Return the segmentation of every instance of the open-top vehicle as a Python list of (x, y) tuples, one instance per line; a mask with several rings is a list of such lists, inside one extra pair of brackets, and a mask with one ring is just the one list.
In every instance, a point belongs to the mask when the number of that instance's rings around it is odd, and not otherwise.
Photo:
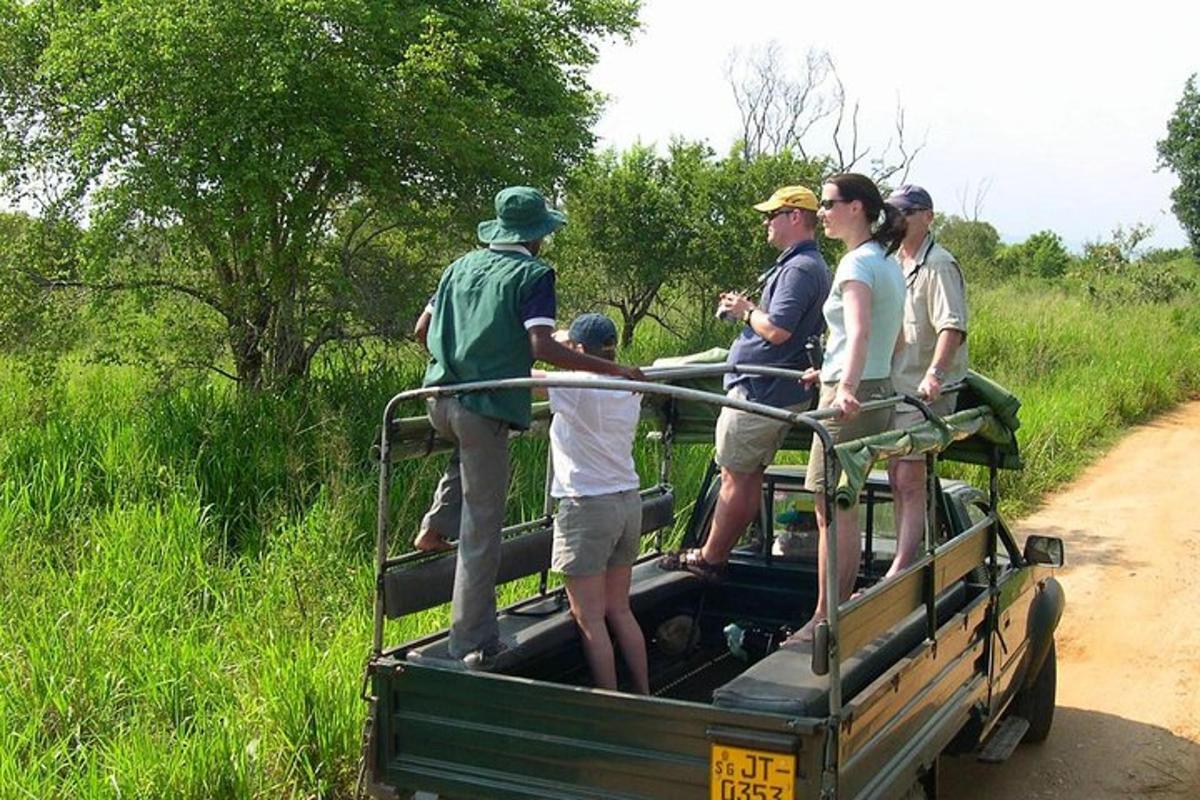
[[(957, 413), (938, 419), (916, 398), (897, 396), (877, 403), (914, 403), (927, 416), (924, 424), (833, 446), (822, 423), (828, 412), (796, 414), (694, 388), (729, 369), (720, 365), (648, 370), (652, 384), (552, 376), (423, 389), (398, 394), (386, 408), (381, 439), (375, 636), (364, 687), (369, 706), (362, 783), (372, 797), (505, 798), (712, 798), (716, 800), (935, 796), (940, 755), (971, 752), (1000, 761), (1020, 742), (1044, 739), (1053, 718), (1055, 686), (1054, 632), (1065, 601), (1050, 568), (1063, 562), (1062, 541), (1032, 535), (1021, 549), (997, 512), (997, 469), (1017, 466), (1014, 407), (984, 379), (960, 387)], [(552, 528), (549, 496), (541, 516), (506, 528), (498, 584), (530, 577), (531, 594), (500, 611), (501, 636), (508, 646), (490, 673), (463, 670), (448, 659), (446, 630), (403, 643), (387, 642), (388, 621), (445, 604), (450, 599), (455, 554), (389, 554), (393, 463), (443, 448), (422, 418), (397, 419), (397, 409), (409, 398), (531, 385), (634, 389), (645, 394), (644, 418), (662, 445), (659, 482), (643, 490), (643, 534), (651, 540), (635, 570), (630, 601), (649, 645), (651, 696), (593, 689), (564, 593), (548, 581)], [(670, 480), (673, 447), (712, 440), (712, 419), (726, 405), (793, 423), (785, 449), (806, 449), (815, 435), (828, 450), (826, 492), (814, 498), (804, 488), (804, 466), (773, 466), (763, 476), (763, 513), (731, 558), (722, 581), (705, 581), (689, 573), (660, 571), (654, 562), (674, 524), (676, 499)], [(857, 497), (864, 524), (857, 597), (831, 609), (809, 646), (779, 643), (810, 616), (818, 593), (813, 504), (851, 504)], [(929, 471), (926, 552), (911, 568), (882, 583), (895, 543), (887, 478), (870, 470), (881, 458), (924, 452)], [(711, 466), (688, 515), (683, 544), (698, 545), (708, 531), (720, 476)], [(987, 490), (935, 477), (938, 458), (984, 463), (989, 476)], [(837, 558), (836, 533), (831, 531), (827, 569), (830, 597), (836, 597)], [(798, 377), (798, 373), (767, 367), (740, 367), (740, 372)], [(545, 429), (547, 410), (536, 413), (533, 434)]]

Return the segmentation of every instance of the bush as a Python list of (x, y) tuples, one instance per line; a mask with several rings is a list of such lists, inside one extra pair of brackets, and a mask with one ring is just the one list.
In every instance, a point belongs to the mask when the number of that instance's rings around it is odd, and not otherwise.
[(1065, 274), (1071, 262), (1071, 258), (1058, 235), (1052, 231), (1046, 230), (1032, 235), (1023, 243), (1003, 247), (998, 254), (997, 262), (1001, 273), (1006, 276), (1024, 276), (1048, 278), (1056, 278)]

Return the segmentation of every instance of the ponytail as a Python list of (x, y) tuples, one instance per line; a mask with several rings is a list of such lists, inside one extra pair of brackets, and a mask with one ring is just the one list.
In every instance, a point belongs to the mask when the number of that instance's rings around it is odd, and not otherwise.
[(887, 255), (891, 255), (897, 251), (907, 232), (907, 218), (891, 204), (883, 203), (883, 219), (871, 234), (871, 240), (876, 242), (883, 246)]

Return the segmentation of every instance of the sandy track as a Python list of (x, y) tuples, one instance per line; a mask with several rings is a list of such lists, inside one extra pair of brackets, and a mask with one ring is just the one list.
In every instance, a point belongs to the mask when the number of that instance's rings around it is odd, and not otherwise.
[(1051, 498), (1042, 510), (1017, 525), (1020, 535), (1038, 531), (1063, 537), (1069, 565), (1059, 572), (1068, 603), (1058, 634), (1058, 709), (1049, 739), (1042, 745), (1022, 745), (1005, 765), (986, 765), (966, 757), (942, 759), (942, 794), (949, 798), (994, 798), (1043, 797), (1086, 800), (1133, 797), (1200, 799), (1200, 402), (1192, 402), (1134, 431), (1067, 490)]

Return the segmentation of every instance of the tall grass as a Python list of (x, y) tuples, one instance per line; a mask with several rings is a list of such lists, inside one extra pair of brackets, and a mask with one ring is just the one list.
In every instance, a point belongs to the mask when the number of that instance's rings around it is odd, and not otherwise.
[[(0, 798), (345, 798), (352, 787), (363, 709), (357, 690), (370, 636), (375, 477), (367, 453), (386, 397), (420, 375), (416, 362), (364, 374), (329, 368), (305, 391), (279, 397), (247, 397), (203, 381), (167, 392), (137, 369), (67, 363), (48, 382), (0, 361), (0, 646)], [(1175, 304), (1099, 309), (1082, 297), (1037, 284), (975, 292), (970, 343), (974, 365), (1016, 390), (1025, 402), (1020, 438), (1029, 468), (1004, 477), (1009, 512), (1024, 510), (1073, 474), (1125, 428), (1200, 388), (1200, 312), (1194, 296)], [(395, 489), (401, 512), (392, 535), (398, 548), (412, 536), (442, 462), (430, 459), (405, 463)], [(538, 513), (545, 443), (530, 441), (515, 446), (512, 515)], [(635, 344), (634, 360), (726, 343), (730, 330), (715, 329), (684, 343), (648, 328)], [(677, 477), (682, 499), (697, 482), (708, 452), (678, 452)], [(408, 630), (445, 624), (444, 610), (408, 622)], [(649, 469), (649, 447), (641, 448), (638, 462)]]

